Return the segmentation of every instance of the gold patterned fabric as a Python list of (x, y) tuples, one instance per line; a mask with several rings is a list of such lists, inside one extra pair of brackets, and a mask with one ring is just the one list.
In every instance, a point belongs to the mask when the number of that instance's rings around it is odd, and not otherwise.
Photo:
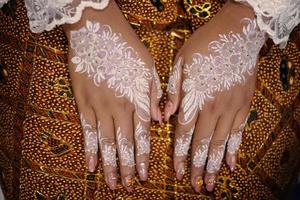
[[(122, 188), (113, 192), (105, 185), (101, 165), (94, 175), (87, 173), (84, 156), (83, 138), (77, 110), (71, 87), (67, 64), (67, 41), (61, 27), (41, 34), (34, 34), (30, 32), (23, 0), (10, 0), (10, 3), (3, 7), (0, 13), (0, 170), (1, 187), (7, 199), (31, 200), (36, 199), (74, 200), (85, 199), (198, 199), (282, 199), (299, 172), (300, 143), (300, 26), (294, 30), (286, 49), (281, 50), (270, 41), (266, 43), (261, 52), (259, 67), (257, 88), (253, 100), (250, 118), (243, 136), (243, 142), (239, 151), (238, 164), (234, 172), (230, 172), (228, 166), (223, 162), (214, 192), (208, 193), (203, 189), (200, 195), (193, 192), (189, 179), (190, 157), (186, 165), (187, 172), (182, 182), (176, 180), (172, 162), (175, 116), (168, 124), (160, 125), (153, 123), (151, 130), (151, 150), (149, 178), (147, 182), (135, 182), (135, 192), (131, 195)], [(214, 0), (119, 0), (118, 3), (124, 14), (155, 59), (157, 69), (165, 91), (170, 69), (177, 51), (194, 31), (212, 18), (220, 9), (225, 2)], [(163, 109), (166, 98), (165, 94), (160, 104)]]

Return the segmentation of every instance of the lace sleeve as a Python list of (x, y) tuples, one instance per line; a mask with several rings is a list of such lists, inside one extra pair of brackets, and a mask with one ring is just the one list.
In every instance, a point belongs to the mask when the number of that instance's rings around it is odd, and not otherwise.
[[(32, 32), (39, 33), (45, 30), (49, 31), (49, 30), (53, 29), (56, 25), (61, 25), (67, 23), (71, 23), (69, 24), (75, 23), (80, 20), (83, 10), (87, 7), (91, 7), (95, 9), (104, 9), (108, 4), (109, 0), (25, 0), (25, 3), (29, 20), (30, 28)], [(2, 1), (4, 0), (0, 0), (0, 6)]]
[(6, 3), (9, 1), (7, 0), (0, 0), (0, 8)]
[(274, 43), (279, 44), (282, 48), (286, 46), (289, 36), (292, 31), (294, 27), (298, 25), (300, 21), (300, 0), (234, 0), (240, 2), (245, 2), (253, 8), (255, 13), (257, 17), (257, 21), (258, 25), (262, 31), (268, 32), (269, 37), (273, 39)]

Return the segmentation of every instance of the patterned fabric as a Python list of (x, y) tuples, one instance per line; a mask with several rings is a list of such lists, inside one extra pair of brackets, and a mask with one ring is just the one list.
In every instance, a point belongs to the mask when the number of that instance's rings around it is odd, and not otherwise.
[[(261, 51), (257, 86), (249, 119), (244, 132), (236, 170), (232, 173), (226, 163), (222, 162), (220, 174), (213, 193), (208, 193), (204, 190), (199, 194), (195, 194), (190, 184), (190, 156), (186, 165), (186, 172), (183, 181), (177, 182), (173, 168), (174, 126), (175, 118), (172, 118), (170, 124), (159, 125), (152, 123), (149, 181), (135, 183), (135, 192), (129, 195), (124, 188), (111, 192), (105, 183), (101, 166), (94, 174), (86, 173), (84, 151), (83, 134), (80, 124), (80, 119), (72, 93), (67, 64), (67, 41), (61, 27), (41, 34), (34, 34), (30, 32), (24, 0), (11, 0), (0, 12), (0, 154), (1, 187), (7, 199), (20, 199), (24, 200), (43, 199), (160, 199), (282, 199), (298, 173), (300, 154), (300, 135), (299, 131), (300, 115), (300, 43), (300, 27), (295, 28), (286, 49), (281, 50), (269, 40)], [(217, 13), (223, 4), (216, 0), (200, 0), (177, 2), (176, 0), (160, 1), (161, 4), (153, 4), (147, 0), (120, 0), (119, 5), (134, 28), (155, 59), (156, 65), (164, 90), (164, 98), (170, 69), (173, 65), (174, 56), (184, 42), (199, 26), (203, 25)], [(190, 8), (197, 5), (203, 8), (195, 12)], [(210, 3), (210, 9), (204, 8), (203, 3)]]

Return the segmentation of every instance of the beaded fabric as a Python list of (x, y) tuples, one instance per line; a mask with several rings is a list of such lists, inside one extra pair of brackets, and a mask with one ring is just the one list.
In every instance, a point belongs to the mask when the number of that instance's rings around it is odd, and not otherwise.
[[(12, 0), (0, 10), (0, 164), (1, 177), (0, 182), (6, 199), (20, 199), (24, 200), (43, 199), (154, 199), (283, 199), (299, 168), (300, 146), (299, 124), (300, 120), (300, 59), (300, 30), (299, 25), (294, 31), (285, 49), (281, 49), (269, 40), (262, 49), (258, 67), (258, 79), (249, 119), (242, 137), (242, 143), (238, 152), (238, 165), (233, 173), (222, 160), (221, 168), (214, 192), (208, 194), (203, 188), (200, 194), (196, 194), (190, 184), (190, 171), (191, 159), (189, 155), (185, 166), (186, 172), (181, 182), (177, 181), (173, 165), (174, 131), (175, 117), (169, 123), (161, 126), (152, 122), (149, 179), (145, 182), (135, 181), (134, 186), (135, 192), (129, 195), (123, 187), (113, 192), (105, 184), (101, 165), (94, 174), (86, 173), (83, 136), (79, 115), (72, 92), (67, 63), (68, 43), (61, 27), (39, 34), (30, 33), (24, 0)], [(223, 1), (211, 0), (193, 0), (191, 5), (211, 4), (207, 18), (201, 18), (189, 11), (187, 1), (165, 0), (159, 2), (164, 6), (159, 9), (150, 0), (119, 0), (119, 6), (155, 59), (156, 66), (164, 91), (161, 108), (166, 100), (166, 89), (170, 70), (176, 53), (193, 31), (207, 22), (220, 10)]]

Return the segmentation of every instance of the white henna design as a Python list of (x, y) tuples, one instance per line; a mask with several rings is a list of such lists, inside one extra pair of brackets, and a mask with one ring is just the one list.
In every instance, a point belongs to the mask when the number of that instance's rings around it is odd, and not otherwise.
[(188, 152), (190, 145), (193, 133), (194, 133), (194, 127), (192, 127), (188, 132), (183, 134), (179, 137), (176, 139), (175, 148), (175, 155), (178, 156), (185, 156), (189, 153)]
[(212, 53), (208, 55), (203, 55), (199, 53), (196, 53), (192, 55), (193, 60), (191, 65), (184, 65), (184, 72), (186, 78), (183, 82), (182, 90), (186, 93), (181, 104), (183, 111), (183, 119), (179, 119), (180, 124), (186, 124), (190, 122), (198, 111), (203, 109), (203, 106), (207, 100), (214, 98), (214, 93), (228, 90), (235, 85), (244, 83), (246, 75), (252, 75), (258, 58), (258, 54), (265, 41), (265, 33), (258, 31), (257, 25), (255, 20), (243, 19), (247, 24), (243, 28), (243, 34), (229, 32), (229, 34), (220, 34), (220, 37), (218, 41), (214, 41), (209, 44), (209, 49)]
[(98, 138), (100, 142), (100, 148), (103, 161), (103, 165), (106, 166), (111, 166), (115, 167), (117, 166), (116, 157), (116, 147), (115, 143), (112, 139), (106, 138), (102, 138), (101, 129), (101, 125), (99, 121), (98, 124)]
[(249, 115), (248, 116), (245, 121), (245, 122), (240, 125), (238, 130), (237, 131), (232, 133), (229, 138), (227, 145), (227, 149), (228, 153), (231, 153), (229, 154), (234, 155), (237, 151), (238, 150), (240, 145), (242, 141), (242, 134), (247, 123)]
[(215, 149), (213, 149), (212, 153), (210, 153), (208, 160), (208, 162), (206, 168), (207, 172), (212, 173), (216, 173), (220, 169), (222, 161), (224, 155), (225, 147), (225, 142), (224, 144), (219, 146)]
[(176, 94), (176, 84), (179, 80), (180, 76), (180, 70), (182, 58), (180, 57), (174, 67), (171, 73), (170, 72), (169, 80), (167, 88), (167, 92), (171, 94)]
[(159, 75), (158, 75), (156, 70), (154, 66), (153, 68), (153, 78), (156, 85), (157, 93), (157, 99), (160, 99), (162, 97), (163, 93), (162, 89), (161, 88), (161, 84), (160, 80)]
[(140, 122), (139, 122), (135, 130), (135, 137), (137, 148), (137, 156), (143, 155), (145, 154), (149, 154), (150, 152), (150, 135), (148, 131), (142, 126)]
[(131, 167), (135, 165), (134, 156), (134, 148), (133, 144), (129, 142), (126, 138), (122, 136), (121, 128), (119, 127), (118, 126), (117, 133), (117, 138), (119, 150), (120, 156), (120, 162), (122, 166), (126, 166)]
[(75, 56), (71, 59), (72, 63), (76, 65), (75, 72), (87, 74), (88, 77), (93, 80), (94, 84), (98, 87), (104, 81), (106, 81), (109, 88), (114, 89), (115, 93), (117, 97), (124, 97), (134, 104), (136, 109), (137, 115), (144, 121), (150, 121), (150, 113), (149, 82), (152, 77), (150, 70), (146, 68), (145, 64), (139, 57), (136, 51), (125, 42), (121, 34), (122, 33), (114, 33), (109, 25), (101, 25), (100, 23), (87, 21), (86, 26), (71, 32), (71, 39), (70, 41), (71, 47), (74, 51)]
[(85, 151), (85, 152), (95, 154), (97, 154), (98, 150), (98, 146), (97, 131), (93, 128), (91, 124), (90, 125), (84, 117), (82, 113), (80, 115), (80, 118), (83, 130), (84, 135)]
[(201, 140), (199, 145), (197, 146), (194, 157), (193, 158), (193, 162), (192, 162), (195, 167), (199, 168), (204, 166), (206, 162), (208, 153), (209, 145), (211, 138), (210, 136), (210, 138), (206, 138)]

